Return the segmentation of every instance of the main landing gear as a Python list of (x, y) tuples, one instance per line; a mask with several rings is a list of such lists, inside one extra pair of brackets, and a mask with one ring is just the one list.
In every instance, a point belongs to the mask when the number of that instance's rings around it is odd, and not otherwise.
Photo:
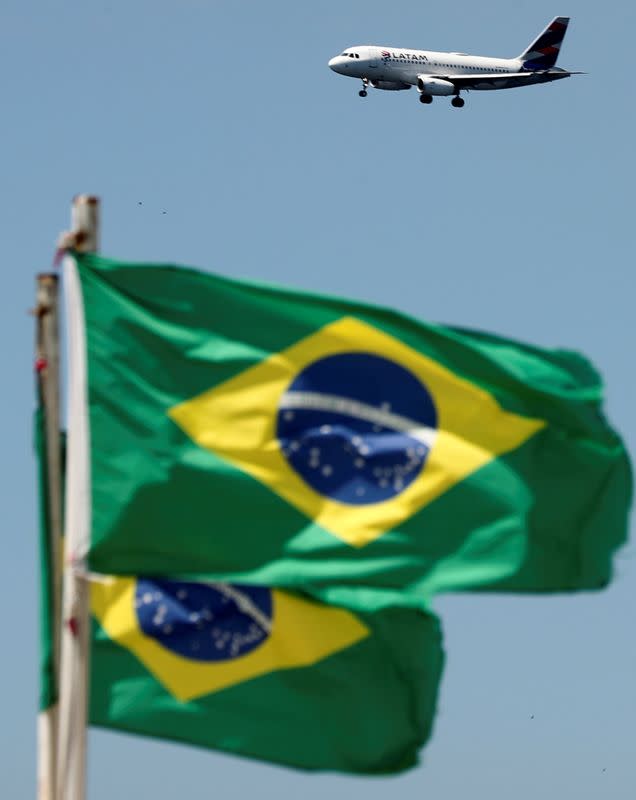
[(366, 97), (368, 93), (367, 91), (369, 83), (368, 79), (363, 77), (362, 82), (362, 88), (358, 93), (361, 98), (362, 98)]
[[(456, 108), (462, 108), (465, 104), (465, 100), (458, 95), (451, 100), (452, 106)], [(423, 104), (431, 104), (433, 100), (433, 96), (429, 94), (424, 93), (420, 93), (419, 97), (419, 101)]]

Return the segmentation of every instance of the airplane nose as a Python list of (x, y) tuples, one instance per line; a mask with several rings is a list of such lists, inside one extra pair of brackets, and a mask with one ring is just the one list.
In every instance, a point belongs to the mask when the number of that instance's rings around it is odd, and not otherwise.
[(328, 63), (329, 68), (335, 71), (338, 63), (339, 57), (337, 56), (332, 58), (331, 58)]

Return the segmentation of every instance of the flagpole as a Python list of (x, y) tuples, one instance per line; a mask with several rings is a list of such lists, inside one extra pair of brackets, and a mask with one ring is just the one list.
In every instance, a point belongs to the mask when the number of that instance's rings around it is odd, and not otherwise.
[(50, 583), (48, 608), (51, 643), (51, 691), (53, 700), (48, 708), (39, 710), (37, 731), (38, 751), (37, 800), (57, 800), (56, 771), (58, 736), (58, 711), (57, 694), (59, 683), (60, 646), (59, 639), (61, 604), (62, 483), (62, 472), (60, 442), (59, 316), (59, 288), (57, 274), (45, 273), (37, 276), (36, 309), (36, 369), (39, 396), (44, 418), (44, 451), (46, 481), (41, 488), (46, 516), (46, 539), (41, 546), (47, 550), (40, 556), (47, 561), (47, 576)]
[[(89, 587), (83, 570), (90, 525), (90, 491), (89, 434), (86, 416), (87, 398), (85, 363), (86, 359), (84, 323), (76, 271), (72, 262), (64, 272), (69, 345), (69, 387), (68, 396), (69, 422), (67, 456), (64, 571), (63, 580), (59, 709), (58, 780), (58, 800), (86, 800), (86, 765), (89, 676), (90, 608)], [(95, 197), (80, 194), (73, 201), (71, 231), (60, 238), (60, 249), (79, 252), (94, 252), (98, 250), (99, 226), (99, 200)]]

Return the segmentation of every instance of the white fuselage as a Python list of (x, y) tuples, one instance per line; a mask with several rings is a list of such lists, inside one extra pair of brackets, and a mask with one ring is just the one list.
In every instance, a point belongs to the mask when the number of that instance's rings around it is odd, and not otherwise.
[[(376, 82), (393, 82), (415, 86), (418, 82), (418, 76), (423, 75), (444, 77), (455, 75), (477, 77), (481, 74), (491, 76), (495, 74), (518, 73), (523, 68), (519, 58), (509, 59), (495, 58), (455, 53), (373, 46), (358, 46), (349, 48), (341, 55), (332, 58), (329, 62), (329, 67), (340, 74)], [(483, 86), (476, 85), (470, 88), (491, 89), (495, 87), (485, 79)]]

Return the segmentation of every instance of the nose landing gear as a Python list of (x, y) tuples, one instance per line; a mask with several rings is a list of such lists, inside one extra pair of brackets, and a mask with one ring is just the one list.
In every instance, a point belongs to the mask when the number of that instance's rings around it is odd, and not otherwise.
[(368, 93), (367, 91), (369, 83), (369, 81), (367, 78), (363, 78), (362, 81), (362, 88), (358, 93), (361, 98), (362, 98), (366, 97)]

